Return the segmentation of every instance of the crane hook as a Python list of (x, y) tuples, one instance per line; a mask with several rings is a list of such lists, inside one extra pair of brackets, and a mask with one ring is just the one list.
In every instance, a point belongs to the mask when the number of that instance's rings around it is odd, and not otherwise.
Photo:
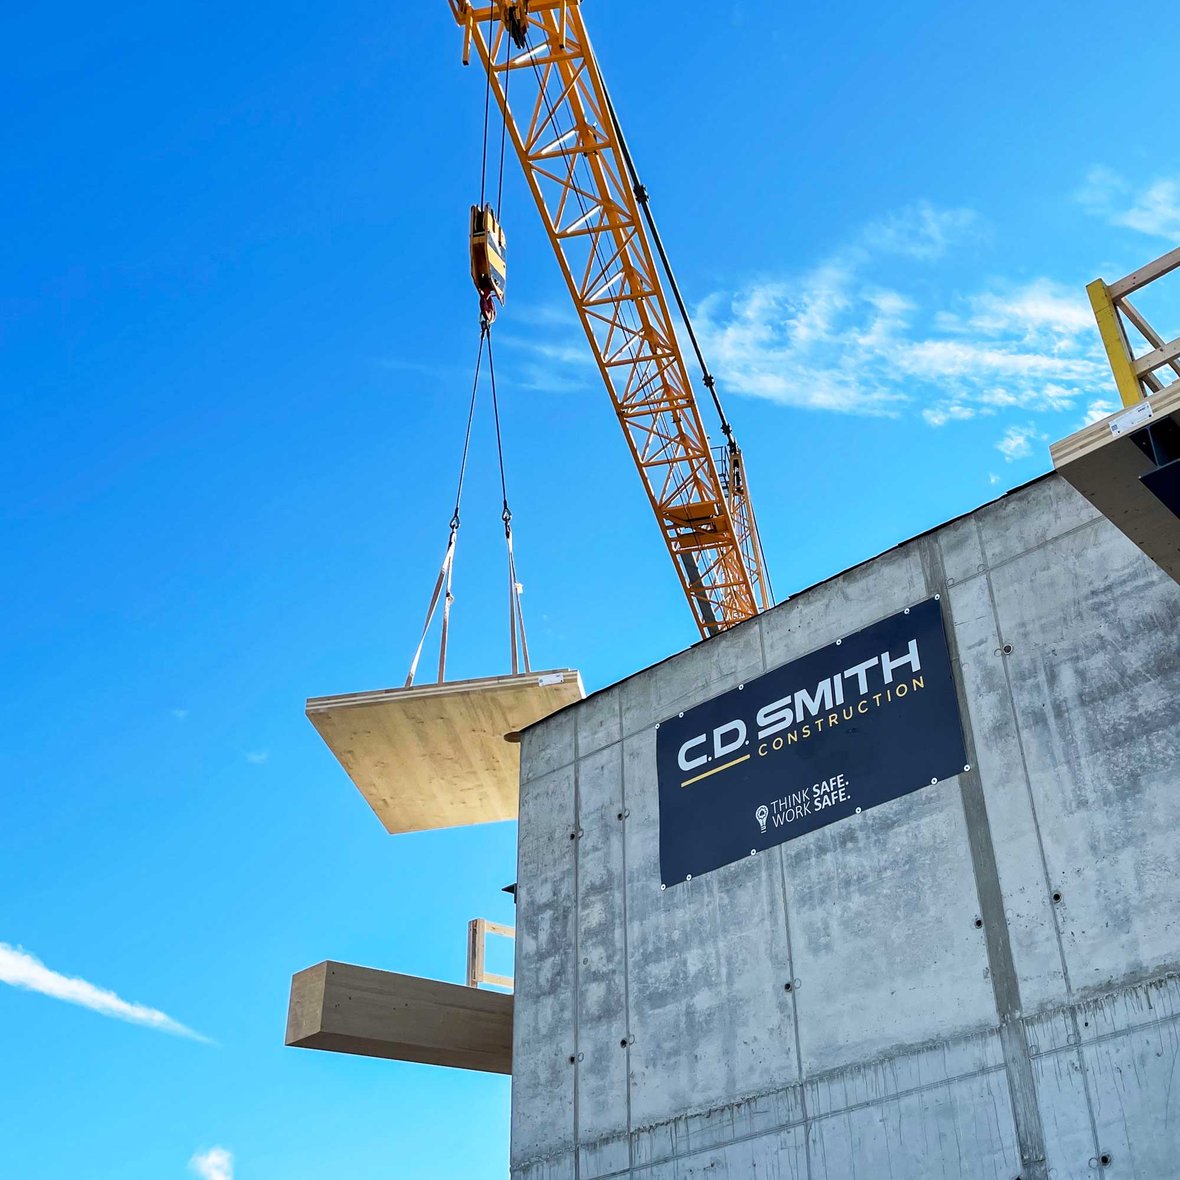
[(479, 295), (481, 329), (487, 329), (496, 318), (496, 299), (503, 305), (506, 288), (506, 239), (502, 228), (497, 221), (491, 205), (472, 205), (470, 244), (472, 278)]

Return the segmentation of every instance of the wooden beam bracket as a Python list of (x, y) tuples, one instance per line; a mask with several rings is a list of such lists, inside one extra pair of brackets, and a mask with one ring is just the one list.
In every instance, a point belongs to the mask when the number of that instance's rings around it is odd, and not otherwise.
[(515, 939), (515, 928), (480, 918), (470, 920), (468, 927), (467, 987), (478, 988), (484, 983), (512, 991), (515, 982), (511, 977), (490, 973), (486, 969), (486, 947), (488, 934), (511, 939)]

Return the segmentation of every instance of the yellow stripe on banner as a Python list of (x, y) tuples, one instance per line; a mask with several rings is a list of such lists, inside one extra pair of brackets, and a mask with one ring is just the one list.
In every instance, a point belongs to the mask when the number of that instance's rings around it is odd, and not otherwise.
[(738, 758), (729, 762), (713, 768), (701, 774), (682, 782), (681, 787), (683, 788), (709, 777), (715, 774), (733, 767), (749, 759), (752, 755), (746, 754)]

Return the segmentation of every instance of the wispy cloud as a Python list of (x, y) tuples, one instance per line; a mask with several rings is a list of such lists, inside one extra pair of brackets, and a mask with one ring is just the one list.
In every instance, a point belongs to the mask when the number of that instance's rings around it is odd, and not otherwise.
[(1091, 402), (1086, 408), (1085, 414), (1079, 428), (1092, 424), (1113, 413), (1119, 408), (1117, 402), (1112, 399), (1100, 399)]
[[(794, 279), (754, 281), (738, 292), (711, 295), (698, 310), (698, 328), (725, 389), (806, 409), (895, 416), (915, 411), (934, 428), (1013, 408), (1062, 411), (1086, 396), (1096, 397), (1108, 378), (1081, 286), (1076, 291), (1040, 277), (1020, 284), (996, 282), (976, 291), (940, 290), (930, 275), (930, 265), (979, 234), (976, 218), (965, 210), (939, 211), (924, 204), (865, 228), (848, 247)], [(874, 280), (883, 263), (900, 258), (917, 265), (906, 290)], [(894, 263), (890, 273), (907, 271)]]
[(261, 765), (266, 763), (269, 758), (269, 751), (250, 751), (244, 754), (246, 762), (252, 765)]
[(47, 967), (33, 955), (21, 948), (0, 942), (0, 982), (84, 1007), (106, 1016), (210, 1044), (209, 1039), (171, 1018), (162, 1011), (124, 1000), (114, 993), (79, 978), (66, 976)]
[(1032, 454), (1033, 443), (1047, 443), (1048, 437), (1039, 430), (1033, 422), (1022, 426), (1010, 426), (996, 445), (996, 449), (1000, 451), (1008, 463), (1028, 457)]
[(1087, 210), (1114, 225), (1132, 229), (1150, 236), (1168, 239), (1174, 243), (1180, 239), (1180, 178), (1158, 177), (1141, 186), (1133, 185), (1129, 180), (1108, 168), (1099, 166), (1091, 169), (1076, 196), (1078, 200)]
[(924, 261), (933, 261), (942, 257), (950, 248), (960, 246), (964, 240), (979, 236), (981, 223), (975, 211), (967, 208), (941, 209), (926, 201), (919, 201), (864, 226), (849, 252), (854, 253), (860, 248), (874, 255), (887, 254), (906, 256)]
[[(1080, 278), (1066, 284), (1047, 277), (962, 283), (962, 259), (988, 240), (990, 231), (974, 211), (917, 202), (866, 224), (806, 269), (793, 273), (765, 274), (707, 296), (694, 309), (694, 324), (723, 394), (755, 397), (800, 409), (869, 416), (916, 417), (935, 429), (982, 418), (1015, 419), (1018, 424), (1039, 413), (1087, 413), (1108, 395), (1111, 379)], [(506, 339), (527, 382), (539, 388), (581, 386), (598, 379), (575, 322), (567, 313), (541, 311), (532, 317), (534, 331)], [(1029, 434), (1023, 447), (1009, 441), (1003, 453), (1011, 461), (1033, 455), (1040, 432)]]
[(529, 332), (521, 333), (508, 329), (499, 337), (499, 344), (514, 354), (508, 374), (501, 378), (526, 391), (556, 394), (576, 393), (584, 390), (588, 383), (599, 380), (593, 356), (586, 344), (582, 328), (572, 313), (564, 314), (550, 306), (536, 306), (529, 308), (514, 308), (513, 322), (529, 326)]
[(175, 708), (170, 711), (171, 715), (176, 721), (185, 721), (189, 715), (189, 709)]
[(221, 1147), (215, 1147), (204, 1152), (194, 1155), (189, 1162), (189, 1169), (203, 1180), (233, 1180), (234, 1172), (234, 1159), (232, 1153)]
[[(872, 260), (898, 257), (925, 264), (941, 258), (952, 246), (979, 236), (979, 221), (970, 209), (942, 209), (921, 201), (864, 226), (848, 244), (798, 280), (758, 281), (739, 291), (719, 293), (705, 300), (696, 311), (695, 325), (706, 344), (711, 366), (735, 392), (840, 412), (896, 414), (908, 398), (895, 387), (888, 374), (872, 374), (866, 364), (851, 371), (842, 363), (824, 369), (812, 364), (807, 352), (822, 349), (858, 315), (857, 333), (865, 349), (884, 348), (914, 308), (896, 291), (853, 282), (860, 270)], [(518, 354), (514, 370), (518, 384), (548, 391), (579, 389), (598, 377), (575, 316), (564, 308), (514, 308), (514, 319), (528, 323), (533, 330), (526, 335), (505, 335), (503, 344)]]
[[(557, 301), (530, 304), (514, 301), (498, 322), (494, 346), (512, 354), (511, 362), (503, 365), (497, 377), (502, 384), (516, 389), (554, 394), (583, 391), (589, 381), (596, 379), (596, 366), (586, 346), (580, 322), (570, 303)], [(469, 357), (463, 362), (460, 354), (427, 361), (414, 357), (384, 357), (377, 362), (384, 370), (413, 373), (452, 387), (470, 386), (477, 348), (473, 341)], [(481, 364), (487, 365), (486, 354)]]

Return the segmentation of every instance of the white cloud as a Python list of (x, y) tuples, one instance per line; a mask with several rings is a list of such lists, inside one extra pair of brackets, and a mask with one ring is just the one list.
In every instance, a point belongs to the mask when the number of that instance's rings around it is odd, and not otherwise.
[(161, 1011), (136, 1003), (125, 1001), (115, 994), (79, 978), (66, 976), (48, 968), (34, 956), (22, 948), (0, 942), (0, 982), (84, 1007), (106, 1016), (210, 1044), (207, 1038), (174, 1020)]
[[(897, 290), (870, 282), (860, 273), (875, 260), (898, 259), (927, 264), (943, 256), (951, 246), (976, 235), (978, 219), (970, 209), (940, 209), (927, 202), (919, 202), (864, 226), (843, 248), (797, 279), (760, 281), (735, 292), (721, 292), (705, 300), (693, 317), (711, 366), (729, 389), (776, 401), (839, 412), (896, 415), (909, 399), (888, 369), (874, 372), (868, 365), (847, 363), (848, 357), (826, 367), (817, 366), (813, 354), (829, 350), (831, 340), (851, 335), (847, 343), (876, 356), (889, 347), (916, 310), (910, 298)], [(535, 330), (525, 335), (503, 337), (503, 344), (522, 355), (514, 368), (516, 381), (526, 387), (550, 390), (580, 389), (595, 378), (593, 360), (569, 311), (544, 307), (513, 312)]]
[[(732, 295), (712, 295), (697, 310), (696, 327), (714, 372), (723, 375), (722, 389), (800, 407), (863, 414), (896, 414), (908, 398), (881, 372), (861, 359), (895, 334), (897, 321), (906, 314), (902, 302), (883, 299), (879, 292), (867, 297), (853, 290), (853, 272), (832, 262), (815, 270), (800, 283), (760, 282)], [(845, 344), (845, 335), (861, 338), (863, 351), (851, 339)]]
[(1080, 203), (1092, 213), (1103, 218), (1113, 225), (1129, 228), (1150, 236), (1169, 239), (1174, 244), (1180, 237), (1180, 180), (1169, 177), (1156, 178), (1140, 188), (1106, 167), (1096, 167), (1091, 169), (1076, 196)]
[(249, 751), (244, 756), (246, 761), (252, 765), (261, 765), (267, 762), (269, 758), (269, 751)]
[(1135, 203), (1121, 215), (1121, 224), (1149, 235), (1161, 237), (1174, 241), (1180, 237), (1180, 185), (1174, 180), (1157, 180), (1148, 186), (1138, 197)]
[(189, 715), (189, 709), (175, 708), (170, 711), (172, 717), (178, 721), (185, 721)]
[(865, 226), (848, 245), (794, 280), (757, 280), (738, 292), (718, 293), (704, 300), (695, 313), (696, 327), (713, 370), (723, 376), (725, 389), (800, 407), (850, 413), (896, 416), (910, 398), (888, 362), (919, 310), (913, 299), (900, 291), (871, 282), (864, 273), (876, 259), (893, 255), (925, 263), (941, 257), (951, 245), (974, 232), (977, 219), (970, 209), (940, 210), (923, 202)]
[(1092, 424), (1115, 412), (1119, 405), (1111, 400), (1097, 400), (1092, 402), (1087, 406), (1083, 420), (1079, 428)]
[(232, 1153), (221, 1147), (215, 1147), (205, 1152), (196, 1154), (189, 1162), (189, 1168), (202, 1180), (233, 1180), (234, 1173)]
[(922, 417), (929, 425), (937, 427), (952, 421), (962, 421), (969, 420), (974, 417), (980, 412), (974, 407), (960, 403), (948, 403), (935, 407), (928, 407), (922, 410)]
[(1030, 457), (1033, 453), (1033, 443), (1047, 443), (1047, 435), (1041, 433), (1033, 422), (1023, 426), (1010, 426), (996, 445), (996, 449), (1000, 451), (1008, 463)]
[[(1075, 291), (1040, 277), (1019, 285), (995, 283), (980, 291), (928, 293), (928, 284), (915, 281), (913, 293), (873, 283), (871, 274), (879, 260), (868, 245), (885, 239), (891, 249), (907, 248), (912, 259), (923, 263), (952, 240), (952, 230), (972, 223), (961, 215), (931, 231), (928, 210), (918, 219), (911, 239), (895, 227), (886, 234), (866, 230), (857, 245), (792, 280), (756, 281), (737, 293), (714, 294), (703, 302), (696, 315), (698, 331), (724, 391), (765, 398), (800, 408), (895, 416), (913, 411), (935, 428), (1010, 408), (1057, 411), (1074, 407), (1080, 397), (1096, 398), (1110, 381), (1081, 284)], [(920, 247), (923, 240), (931, 242), (929, 254)]]
[(998, 485), (1001, 481), (1001, 477), (997, 473), (989, 472), (989, 483), (992, 485)]
[[(694, 309), (694, 324), (722, 394), (755, 397), (800, 409), (873, 416), (916, 416), (935, 428), (999, 415), (1075, 411), (1106, 396), (1112, 382), (1081, 282), (1064, 285), (1042, 276), (1016, 282), (999, 279), (968, 285), (942, 278), (948, 254), (969, 248), (987, 235), (977, 215), (969, 209), (942, 209), (920, 202), (863, 226), (840, 247), (799, 273), (763, 275), (735, 288), (713, 292)], [(581, 385), (592, 379), (589, 351), (567, 334), (574, 326), (560, 315), (536, 315), (536, 332), (510, 340), (538, 388), (569, 380)]]
[(923, 200), (867, 225), (859, 236), (859, 245), (875, 254), (894, 253), (925, 261), (932, 261), (944, 255), (948, 249), (959, 244), (966, 238), (979, 232), (978, 215), (971, 209), (939, 209)]
[(1112, 170), (1103, 166), (1093, 166), (1088, 172), (1082, 184), (1075, 194), (1076, 200), (1089, 211), (1096, 214), (1106, 214), (1118, 198), (1126, 192), (1129, 187), (1126, 181)]
[[(1043, 277), (1016, 289), (1008, 288), (1002, 293), (991, 291), (974, 295), (968, 299), (969, 314), (966, 320), (957, 323), (970, 330), (996, 335), (1011, 334), (1030, 341), (1043, 342), (1046, 334), (1057, 349), (1068, 348), (1078, 334), (1092, 332), (1094, 324), (1092, 314), (1080, 291), (1063, 288)], [(956, 321), (950, 320), (947, 327), (956, 327)]]

